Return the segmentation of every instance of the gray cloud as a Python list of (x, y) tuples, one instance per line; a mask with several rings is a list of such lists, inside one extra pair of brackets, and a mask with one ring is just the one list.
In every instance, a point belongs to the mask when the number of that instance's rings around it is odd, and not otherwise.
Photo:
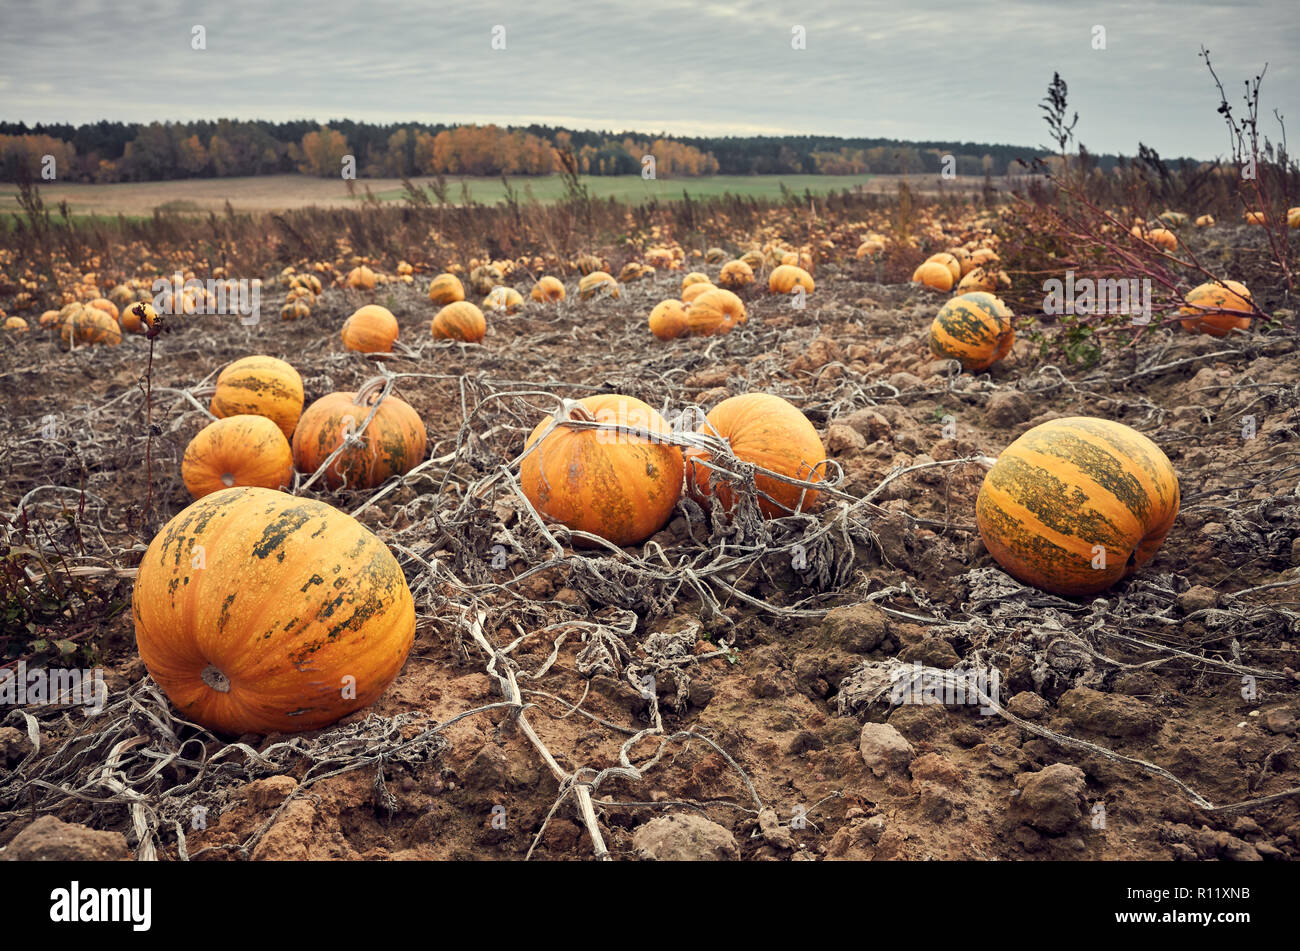
[[(1039, 144), (1046, 138), (1036, 105), (1055, 69), (1068, 81), (1081, 139), (1094, 151), (1134, 152), (1140, 139), (1167, 155), (1213, 156), (1227, 144), (1211, 82), (1196, 52), (1205, 43), (1232, 93), (1267, 60), (1266, 107), (1287, 112), (1300, 90), (1293, 52), (1300, 44), (1300, 5), (1290, 2), (1208, 2), (1102, 3), (1083, 10), (1035, 0), (954, 3), (919, 8), (884, 2), (818, 1), (784, 10), (769, 2), (603, 2), (571, 0), (472, 6), (411, 2), (321, 3), (296, 7), (244, 0), (188, 5), (152, 0), (125, 7), (96, 0), (67, 0), (58, 4), (6, 1), (0, 15), (0, 116), (28, 121), (150, 120), (231, 117), (558, 123), (582, 127), (694, 134), (798, 133)], [(207, 50), (191, 50), (191, 29), (197, 23), (206, 28)], [(791, 49), (791, 29), (798, 24), (807, 32), (807, 50)], [(1105, 26), (1107, 50), (1091, 49), (1093, 25)], [(506, 27), (506, 50), (490, 49), (491, 29)]]

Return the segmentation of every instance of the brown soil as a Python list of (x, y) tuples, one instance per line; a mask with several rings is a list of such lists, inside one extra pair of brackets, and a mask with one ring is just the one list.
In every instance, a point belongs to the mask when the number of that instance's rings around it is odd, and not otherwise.
[[(523, 858), (590, 858), (593, 848), (570, 794), (552, 813), (561, 789), (509, 710), (497, 706), (428, 733), (463, 712), (504, 701), (468, 628), (481, 610), (484, 636), (516, 663), (530, 722), (561, 768), (587, 781), (620, 762), (620, 746), (661, 717), (663, 728), (622, 751), (639, 774), (602, 775), (594, 793), (601, 832), (614, 858), (690, 845), (632, 840), (656, 815), (702, 815), (731, 833), (705, 853), (754, 859), (907, 858), (1295, 858), (1300, 852), (1296, 797), (1222, 809), (1300, 787), (1294, 715), (1300, 714), (1300, 663), (1297, 343), (1292, 335), (1220, 340), (1166, 331), (1090, 370), (1044, 364), (1027, 340), (988, 375), (956, 374), (928, 354), (925, 332), (941, 297), (913, 287), (875, 285), (864, 268), (824, 268), (804, 312), (765, 294), (749, 294), (749, 324), (727, 337), (657, 343), (644, 328), (651, 305), (677, 292), (679, 272), (628, 285), (617, 302), (570, 302), (494, 317), (482, 347), (431, 342), (421, 281), (364, 295), (330, 288), (307, 321), (240, 327), (233, 318), (200, 317), (156, 345), (154, 387), (192, 388), (240, 355), (270, 352), (298, 366), (311, 399), (374, 376), (374, 365), (341, 350), (336, 329), (362, 300), (390, 302), (412, 354), (386, 364), (392, 372), (431, 374), (397, 384), (428, 425), (431, 457), (460, 456), (430, 468), (359, 515), (403, 560), (421, 612), (414, 649), (400, 677), (374, 707), (290, 748), (283, 736), (243, 738), (264, 761), (198, 734), (178, 760), (151, 778), (143, 750), (169, 747), (165, 729), (117, 725), (147, 738), (122, 767), (157, 816), (159, 853), (178, 855), (172, 818), (186, 826), (185, 851), (195, 858)], [(520, 451), (526, 434), (555, 404), (537, 390), (575, 397), (600, 390), (628, 393), (658, 407), (758, 390), (784, 394), (808, 413), (844, 471), (841, 492), (864, 498), (898, 467), (996, 454), (1028, 427), (1060, 415), (1104, 415), (1143, 430), (1166, 450), (1182, 478), (1184, 507), (1160, 554), (1139, 575), (1092, 603), (1066, 601), (1021, 587), (997, 570), (974, 530), (973, 503), (985, 469), (975, 462), (925, 467), (889, 481), (868, 507), (829, 497), (820, 512), (740, 538), (685, 505), (646, 560), (613, 560), (582, 550), (505, 587), (549, 556), (516, 495), (499, 485), (471, 505), (465, 495)], [(144, 341), (135, 337), (116, 349), (62, 353), (39, 331), (0, 341), (4, 514), (40, 485), (85, 486), (80, 527), (91, 562), (130, 567), (155, 529), (187, 504), (178, 458), (206, 417), (174, 392), (155, 394), (152, 509), (145, 509)], [(0, 783), (0, 843), (30, 823), (32, 797), (64, 819), (139, 840), (125, 804), (88, 802), (25, 787), (83, 719), (37, 709), (44, 749)], [(971, 705), (889, 704), (871, 694), (872, 674), (893, 662), (999, 668), (1004, 717)], [(144, 710), (166, 710), (148, 691), (126, 610), (73, 637), (100, 641), (115, 701), (132, 692)], [(712, 613), (672, 566), (702, 568), (734, 546), (768, 546), (741, 571), (702, 582), (721, 609)], [(69, 545), (58, 501), (76, 507), (79, 495), (40, 492), (28, 501), (29, 518)], [(790, 546), (825, 524), (837, 528), (806, 545), (806, 569), (794, 570)], [(36, 436), (47, 413), (58, 417), (58, 449)], [(319, 496), (353, 512), (371, 492)], [(65, 789), (87, 781), (89, 767), (56, 776)], [(511, 549), (506, 568), (490, 568), (495, 544)], [(205, 830), (186, 821), (195, 805), (208, 809)], [(655, 673), (653, 704), (633, 685)], [(458, 531), (442, 533), (436, 518), (456, 516)], [(129, 597), (129, 579), (101, 584)], [(482, 405), (462, 434), (463, 408)]]

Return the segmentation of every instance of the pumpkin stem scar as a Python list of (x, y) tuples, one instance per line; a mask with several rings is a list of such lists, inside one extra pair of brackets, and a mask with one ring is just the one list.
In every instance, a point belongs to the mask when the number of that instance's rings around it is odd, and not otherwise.
[(210, 664), (205, 667), (200, 676), (204, 683), (216, 691), (222, 693), (229, 693), (231, 686), (229, 679), (218, 668)]
[(221, 480), (224, 485), (228, 487), (234, 486), (235, 480), (233, 474), (229, 473), (222, 474)]

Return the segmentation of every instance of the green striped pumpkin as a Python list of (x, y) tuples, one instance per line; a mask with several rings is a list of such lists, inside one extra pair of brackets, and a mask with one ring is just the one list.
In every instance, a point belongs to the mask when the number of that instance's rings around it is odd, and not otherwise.
[(957, 359), (968, 372), (987, 369), (1009, 352), (1014, 342), (1014, 331), (1011, 324), (1011, 312), (1000, 299), (987, 292), (971, 292), (953, 298), (942, 307), (932, 323), (930, 334), (931, 351), (938, 357)]
[(976, 502), (977, 523), (985, 546), (1002, 568), (1023, 582), (1057, 594), (1083, 596), (1105, 590), (1149, 561), (1164, 541), (1179, 511), (1180, 493), (1177, 475), (1165, 454), (1149, 438), (1122, 424), (1092, 417), (1072, 417), (1052, 421), (1031, 429), (1009, 445), (986, 475)]
[(413, 644), (415, 608), (401, 567), (383, 542), (350, 516), (322, 502), (259, 487), (233, 487), (204, 496), (171, 519), (150, 544), (139, 565), (132, 601), (137, 647), (147, 670), (183, 717), (225, 734), (289, 732), (318, 729), (374, 702), (398, 674)]

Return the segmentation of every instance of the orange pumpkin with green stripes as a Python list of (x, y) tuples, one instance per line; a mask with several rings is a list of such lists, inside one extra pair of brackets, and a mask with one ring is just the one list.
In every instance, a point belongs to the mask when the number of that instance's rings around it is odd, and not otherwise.
[(391, 393), (384, 398), (363, 431), (362, 427), (378, 400), (384, 383), (382, 378), (370, 382), (357, 392), (335, 392), (320, 398), (304, 411), (293, 436), (294, 465), (305, 475), (313, 474), (349, 436), (355, 444), (347, 446), (329, 465), (324, 474), (326, 484), (332, 489), (342, 486), (352, 489), (375, 487), (394, 475), (405, 474), (422, 461), (427, 443), (427, 431), (418, 414), (411, 406)]
[(219, 418), (243, 414), (262, 415), (274, 421), (288, 439), (292, 437), (304, 405), (304, 391), (300, 375), (291, 365), (280, 359), (263, 355), (255, 355), (236, 360), (223, 369), (217, 378), (216, 389), (209, 406), (213, 415)]
[(428, 293), (429, 300), (436, 305), (443, 306), (465, 300), (465, 291), (462, 283), (457, 276), (449, 273), (442, 273), (435, 277), (431, 282)]
[(968, 372), (987, 369), (1009, 352), (1014, 342), (1014, 332), (1010, 323), (1011, 313), (1001, 300), (986, 292), (972, 292), (953, 298), (942, 307), (932, 323), (930, 333), (930, 348), (937, 357), (957, 359)]
[(657, 433), (671, 433), (671, 427), (652, 407), (632, 397), (605, 393), (577, 401), (567, 400), (554, 417), (547, 418), (534, 429), (525, 446), (530, 450), (520, 465), (520, 486), (531, 505), (540, 513), (575, 530), (594, 534), (620, 546), (637, 545), (664, 527), (680, 498), (683, 475), (682, 452), (675, 446), (619, 431), (566, 426), (569, 421), (593, 421)]
[(1165, 454), (1149, 438), (1122, 424), (1092, 417), (1071, 417), (1048, 422), (1030, 430), (1011, 443), (986, 475), (976, 502), (976, 519), (985, 546), (1002, 568), (1023, 582), (1057, 594), (1083, 596), (1105, 590), (1149, 561), (1163, 543), (1179, 511), (1180, 489), (1177, 475)]
[(205, 496), (172, 518), (152, 541), (139, 566), (132, 601), (137, 647), (146, 668), (182, 717), (226, 735), (316, 730), (374, 702), (398, 674), (413, 644), (415, 607), (401, 568), (386, 546), (356, 520), (324, 503), (263, 488), (234, 487)]

